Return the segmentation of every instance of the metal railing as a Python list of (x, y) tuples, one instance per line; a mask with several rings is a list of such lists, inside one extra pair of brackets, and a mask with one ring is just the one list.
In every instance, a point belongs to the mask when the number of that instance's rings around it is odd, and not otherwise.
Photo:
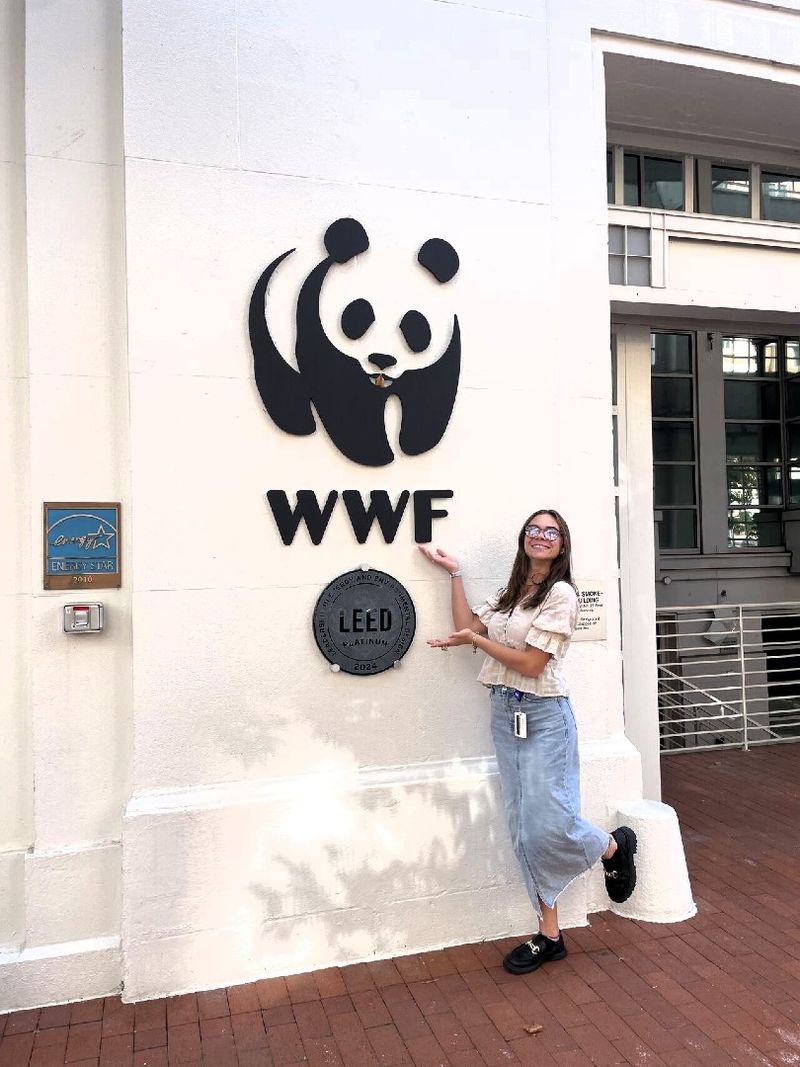
[(656, 612), (660, 745), (663, 753), (719, 747), (748, 748), (752, 746), (800, 739), (800, 602), (728, 606), (718, 605), (661, 609)]

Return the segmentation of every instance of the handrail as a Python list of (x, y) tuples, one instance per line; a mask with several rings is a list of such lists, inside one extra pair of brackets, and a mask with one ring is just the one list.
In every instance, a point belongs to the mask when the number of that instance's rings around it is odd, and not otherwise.
[(701, 695), (708, 696), (712, 703), (718, 704), (722, 706), (726, 706), (724, 702), (715, 697), (711, 694), (690, 682), (663, 665), (659, 665), (659, 669), (667, 674), (674, 679), (680, 682), (683, 686), (691, 691), (700, 693)]
[[(657, 685), (662, 751), (673, 752), (722, 746), (748, 749), (751, 745), (800, 739), (800, 633), (800, 602), (787, 601), (764, 604), (716, 604), (663, 608), (656, 611)], [(710, 629), (715, 621), (726, 623), (724, 631)], [(785, 618), (786, 624), (773, 623)]]
[[(656, 608), (656, 618), (660, 615), (674, 615), (676, 611), (730, 611), (738, 607), (745, 608), (759, 608), (792, 607), (796, 608), (798, 614), (800, 614), (800, 601), (772, 601), (761, 603), (754, 601), (749, 601), (745, 604), (688, 604), (681, 607), (662, 607)], [(781, 612), (777, 611), (774, 616), (779, 616)]]

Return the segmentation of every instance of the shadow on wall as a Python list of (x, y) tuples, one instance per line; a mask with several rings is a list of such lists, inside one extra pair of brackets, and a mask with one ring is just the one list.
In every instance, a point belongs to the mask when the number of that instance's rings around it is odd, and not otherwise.
[[(508, 890), (510, 881), (516, 904), (522, 891), (507, 841), (493, 778), (466, 774), (461, 788), (451, 781), (417, 782), (401, 787), (357, 788), (334, 799), (341, 809), (287, 846), (264, 857), (268, 878), (251, 882), (249, 888), (260, 908), (258, 934), (264, 948), (286, 958), (287, 948), (294, 969), (307, 969), (322, 952), (331, 960), (404, 953), (420, 946), (484, 935), (488, 894), (494, 889)], [(318, 812), (333, 797), (319, 796)], [(504, 914), (503, 900), (497, 900), (499, 914)]]
[[(125, 859), (128, 886), (125, 926), (126, 996), (135, 999), (216, 986), (521, 932), (532, 920), (531, 909), (511, 847), (493, 759), (481, 754), (492, 751), (484, 692), (475, 682), (472, 660), (451, 658), (423, 692), (426, 707), (407, 705), (403, 710), (411, 736), (410, 751), (442, 751), (442, 735), (451, 739), (447, 760), (412, 763), (398, 745), (381, 748), (397, 759), (382, 766), (360, 767), (357, 752), (370, 752), (370, 731), (386, 729), (387, 705), (366, 693), (336, 720), (337, 729), (307, 719), (307, 698), (284, 690), (284, 704), (269, 717), (253, 703), (232, 722), (206, 716), (193, 732), (193, 742), (217, 753), (220, 765), (232, 757), (258, 776), (194, 790), (184, 799), (181, 791), (165, 795), (164, 807), (140, 806), (127, 821)], [(451, 708), (454, 688), (462, 697), (461, 728), (424, 736), (433, 708)], [(585, 922), (585, 887), (581, 879), (564, 896), (561, 913), (565, 926)]]
[[(266, 764), (275, 777), (255, 783), (255, 798), (233, 812), (215, 811), (219, 832), (212, 857), (223, 890), (211, 915), (203, 908), (202, 930), (210, 920), (230, 928), (233, 918), (243, 973), (288, 973), (315, 968), (322, 962), (406, 953), (422, 945), (450, 943), (504, 933), (529, 906), (508, 838), (498, 779), (489, 756), (466, 755), (476, 749), (476, 731), (450, 729), (451, 747), (446, 760), (372, 768), (359, 767), (354, 750), (304, 717), (300, 705), (268, 723), (252, 713), (241, 726), (247, 745), (241, 756), (246, 765)], [(365, 734), (386, 728), (387, 711), (384, 702), (357, 699), (337, 722), (339, 737), (358, 731), (360, 751), (371, 750)], [(480, 751), (492, 752), (484, 692), (475, 685), (471, 661), (468, 676), (457, 680), (466, 695), (464, 716), (478, 716)], [(206, 723), (219, 747), (231, 746), (231, 734), (216, 723)], [(423, 723), (430, 710), (405, 707), (406, 719)], [(430, 707), (436, 706), (436, 692), (430, 692)], [(452, 673), (447, 687), (452, 701)]]

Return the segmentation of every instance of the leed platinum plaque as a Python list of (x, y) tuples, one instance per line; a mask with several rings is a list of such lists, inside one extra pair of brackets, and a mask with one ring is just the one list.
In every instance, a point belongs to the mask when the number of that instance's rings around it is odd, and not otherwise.
[(313, 627), (317, 645), (334, 670), (340, 670), (352, 675), (373, 675), (398, 665), (411, 645), (415, 633), (416, 621), (414, 605), (407, 591), (396, 579), (382, 571), (364, 568), (341, 574), (323, 590), (314, 608)]

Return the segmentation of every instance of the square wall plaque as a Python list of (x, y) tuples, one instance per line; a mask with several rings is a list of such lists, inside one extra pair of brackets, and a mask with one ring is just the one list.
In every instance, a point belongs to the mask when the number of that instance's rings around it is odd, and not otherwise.
[(43, 506), (43, 561), (44, 565), (43, 586), (49, 590), (119, 588), (121, 584), (119, 529), (120, 503), (81, 503), (45, 502)]

